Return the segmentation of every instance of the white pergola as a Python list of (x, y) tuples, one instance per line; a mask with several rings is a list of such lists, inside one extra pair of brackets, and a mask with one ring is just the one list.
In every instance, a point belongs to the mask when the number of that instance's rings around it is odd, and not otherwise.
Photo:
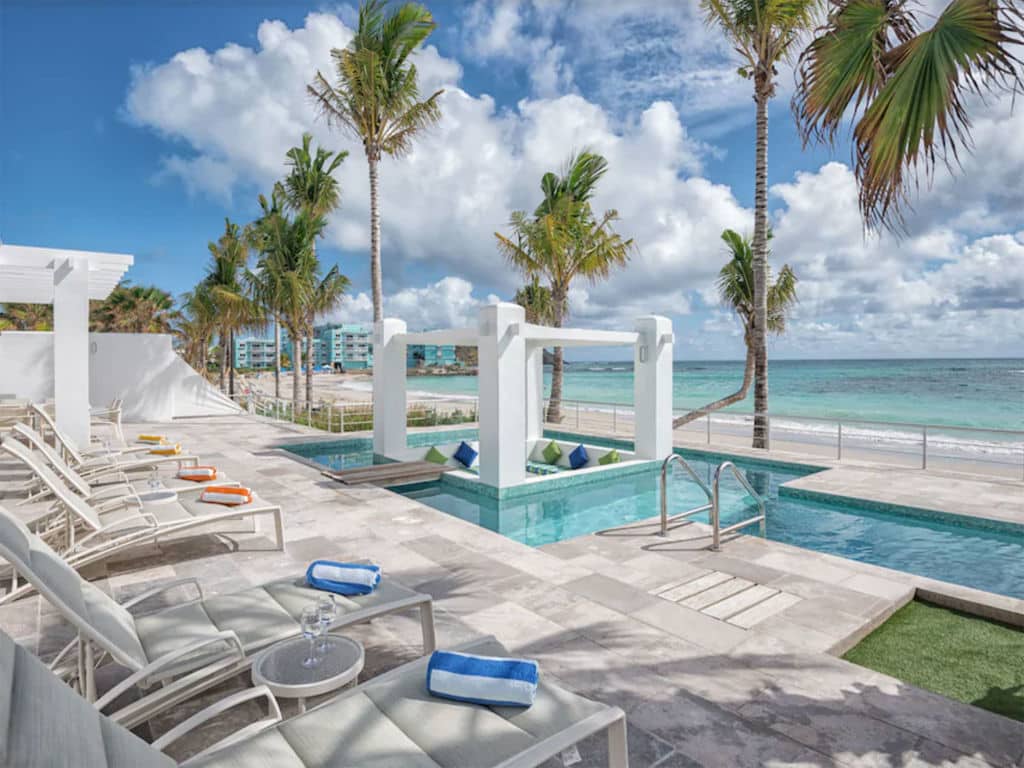
[(53, 351), (54, 393), (57, 424), (80, 445), (87, 445), (90, 435), (89, 366), (89, 301), (105, 299), (135, 260), (132, 255), (0, 244), (0, 303), (13, 302), (52, 304), (54, 309)]
[(410, 333), (401, 319), (384, 319), (376, 324), (374, 339), (374, 453), (397, 458), (406, 451), (406, 347), (410, 344), (446, 344), (478, 347), (480, 481), (500, 489), (524, 482), (528, 443), (543, 437), (543, 351), (545, 347), (604, 346), (634, 346), (635, 455), (641, 459), (663, 459), (672, 449), (672, 357), (673, 337), (671, 320), (657, 315), (637, 318), (634, 331), (613, 331), (548, 327), (526, 323), (524, 309), (516, 304), (502, 303), (481, 308), (477, 327)]

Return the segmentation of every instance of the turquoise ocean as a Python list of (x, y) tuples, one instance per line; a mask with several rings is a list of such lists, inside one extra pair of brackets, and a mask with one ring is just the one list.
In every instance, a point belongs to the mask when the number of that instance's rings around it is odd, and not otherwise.
[[(770, 411), (780, 415), (920, 423), (988, 429), (1024, 430), (1024, 358), (1007, 359), (822, 360), (771, 360), (769, 373)], [(563, 398), (601, 404), (633, 404), (633, 374), (631, 362), (567, 362)], [(674, 406), (678, 411), (700, 407), (735, 390), (742, 380), (743, 364), (737, 361), (679, 361), (674, 364)], [(409, 392), (448, 395), (476, 395), (476, 376), (418, 376), (408, 379)], [(752, 410), (753, 387), (746, 401), (730, 406), (730, 411), (749, 414)], [(551, 386), (548, 370), (545, 387)]]

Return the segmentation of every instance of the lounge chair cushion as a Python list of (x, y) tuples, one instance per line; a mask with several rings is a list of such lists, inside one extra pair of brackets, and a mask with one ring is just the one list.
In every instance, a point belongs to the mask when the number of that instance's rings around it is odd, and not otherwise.
[(74, 692), (31, 654), (0, 632), (0, 766), (31, 766), (42, 765), (66, 768), (85, 766), (93, 768), (173, 768), (175, 762), (124, 728), (109, 721), (82, 697)]

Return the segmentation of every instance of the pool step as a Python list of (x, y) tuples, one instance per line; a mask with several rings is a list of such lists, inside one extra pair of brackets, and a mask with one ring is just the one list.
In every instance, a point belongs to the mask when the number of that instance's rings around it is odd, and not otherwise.
[(670, 582), (650, 591), (650, 594), (743, 628), (749, 628), (800, 602), (801, 598), (773, 587), (757, 583), (725, 572), (710, 570), (698, 574), (682, 581)]

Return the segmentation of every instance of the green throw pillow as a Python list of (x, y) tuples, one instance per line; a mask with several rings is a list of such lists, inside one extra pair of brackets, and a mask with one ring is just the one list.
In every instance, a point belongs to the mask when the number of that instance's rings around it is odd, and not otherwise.
[(562, 454), (562, 451), (560, 447), (555, 441), (551, 441), (543, 450), (542, 454), (546, 463), (551, 464), (555, 464)]
[(599, 459), (598, 462), (601, 465), (608, 465), (618, 463), (620, 459), (617, 449), (613, 449)]
[(438, 464), (445, 464), (448, 458), (435, 447), (431, 446), (424, 458), (426, 461)]

